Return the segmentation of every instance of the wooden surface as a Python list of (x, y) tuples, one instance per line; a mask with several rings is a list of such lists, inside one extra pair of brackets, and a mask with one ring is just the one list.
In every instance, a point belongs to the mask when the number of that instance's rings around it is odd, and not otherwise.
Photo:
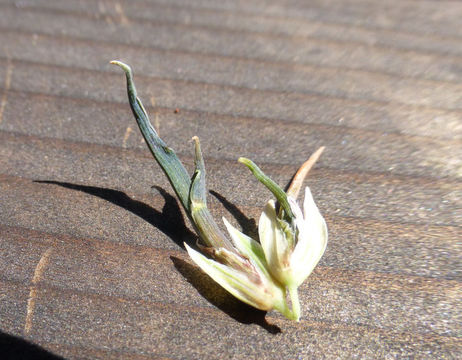
[[(456, 358), (461, 351), (462, 101), (462, 2), (455, 1), (395, 0), (385, 1), (213, 0), (0, 0), (0, 352), (8, 358), (93, 359), (333, 359)], [(170, 186), (144, 145), (128, 106), (123, 72), (107, 63), (114, 58), (132, 64), (140, 95), (161, 135), (191, 170), (193, 134), (201, 137), (208, 173), (210, 207), (218, 219), (224, 215), (250, 233), (255, 232), (255, 221), (270, 195), (236, 159), (241, 155), (252, 159), (280, 184), (285, 186), (299, 165), (320, 145), (328, 147), (307, 181), (330, 228), (329, 246), (320, 264), (301, 288), (302, 320), (295, 324), (274, 313), (261, 313), (238, 302), (201, 273), (186, 256), (182, 243), (196, 241), (190, 226), (182, 216)]]

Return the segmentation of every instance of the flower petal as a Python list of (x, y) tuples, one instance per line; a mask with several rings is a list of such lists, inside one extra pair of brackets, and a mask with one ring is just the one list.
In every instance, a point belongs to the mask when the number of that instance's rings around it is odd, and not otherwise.
[(288, 242), (287, 237), (292, 235), (288, 233), (292, 231), (290, 227), (284, 220), (277, 219), (277, 220), (274, 226), (275, 228), (274, 234), (275, 234), (274, 246), (278, 261), (278, 264), (280, 271), (285, 271), (290, 265), (289, 259), (292, 249), (289, 245), (289, 240)]
[(257, 283), (250, 281), (244, 273), (210, 259), (209, 259), (185, 244), (185, 246), (191, 259), (206, 273), (215, 281), (238, 299), (252, 306), (262, 310), (271, 310), (275, 303), (279, 303), (282, 299), (278, 299), (283, 295), (278, 296), (278, 292), (267, 291), (263, 282)]
[(298, 241), (291, 258), (291, 267), (293, 271), (295, 284), (301, 284), (312, 271), (319, 261), (323, 254), (326, 248), (328, 238), (327, 227), (324, 219), (320, 213), (314, 201), (309, 188), (306, 186), (305, 193), (304, 207), (305, 215), (303, 221), (297, 221), (297, 226), (299, 230)]
[(235, 246), (241, 254), (251, 260), (253, 264), (257, 267), (257, 270), (263, 273), (267, 277), (269, 277), (269, 274), (267, 270), (267, 264), (263, 250), (261, 245), (257, 242), (251, 238), (241, 232), (229, 223), (226, 218), (223, 217), (223, 221), (228, 231)]
[(291, 209), (294, 214), (295, 218), (295, 223), (299, 231), (304, 232), (306, 231), (306, 222), (301, 209), (300, 207), (294, 198), (290, 197), (288, 199)]
[(293, 213), (294, 213), (295, 218), (303, 218), (303, 215), (300, 207), (297, 202), (295, 198), (289, 196), (288, 199), (289, 204)]
[(275, 208), (275, 204), (274, 200), (270, 200), (266, 205), (260, 217), (258, 227), (259, 239), (265, 255), (266, 260), (270, 269), (275, 269), (279, 268), (279, 263), (277, 254), (276, 233), (278, 231), (280, 231), (277, 226), (276, 212)]

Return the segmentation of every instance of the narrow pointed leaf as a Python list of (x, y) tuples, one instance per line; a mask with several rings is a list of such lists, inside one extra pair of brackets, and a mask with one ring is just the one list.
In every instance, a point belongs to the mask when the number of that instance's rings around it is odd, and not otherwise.
[[(224, 233), (219, 229), (205, 203), (191, 202), (190, 206), (191, 210), (191, 217), (196, 228), (201, 238), (206, 246), (217, 248), (224, 248), (232, 252), (237, 252)], [(193, 180), (191, 192), (194, 192), (195, 185), (199, 183), (199, 176), (201, 176), (201, 172), (197, 171)]]
[(203, 242), (209, 247), (220, 248), (224, 248), (232, 252), (236, 252), (230, 241), (220, 229), (214, 220), (207, 207), (206, 198), (205, 166), (201, 151), (199, 138), (194, 136), (195, 146), (195, 172), (192, 179), (189, 197), (190, 197), (190, 202), (189, 204), (191, 216)]
[(206, 175), (205, 166), (200, 146), (200, 142), (198, 137), (194, 135), (193, 139), (195, 143), (195, 157), (194, 161), (195, 165), (195, 173), (194, 178), (197, 178), (193, 182), (191, 186), (190, 194), (190, 198), (191, 202), (197, 203), (201, 203), (206, 204)]
[(249, 159), (241, 157), (237, 160), (241, 163), (247, 166), (258, 180), (270, 190), (276, 198), (279, 203), (286, 213), (289, 219), (293, 219), (293, 215), (287, 199), (287, 196), (283, 189), (265, 174), (263, 172), (254, 162)]
[(172, 149), (168, 147), (162, 139), (158, 135), (150, 123), (149, 118), (140, 100), (137, 96), (136, 90), (131, 69), (128, 65), (118, 61), (111, 61), (111, 64), (117, 65), (123, 69), (126, 75), (128, 97), (131, 108), (141, 132), (148, 146), (156, 160), (164, 171), (187, 213), (189, 209), (189, 192), (191, 184), (190, 176)]

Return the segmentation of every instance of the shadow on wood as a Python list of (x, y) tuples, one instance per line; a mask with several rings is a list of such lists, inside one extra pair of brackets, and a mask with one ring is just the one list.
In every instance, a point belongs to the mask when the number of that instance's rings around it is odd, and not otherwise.
[(165, 201), (164, 205), (161, 212), (142, 202), (131, 198), (122, 191), (112, 189), (54, 181), (35, 181), (36, 183), (51, 184), (58, 185), (66, 188), (83, 192), (104, 199), (133, 213), (160, 230), (176, 243), (176, 244), (184, 249), (184, 242), (191, 246), (195, 246), (196, 235), (186, 227), (182, 213), (176, 199), (159, 186), (152, 186), (157, 189)]
[(231, 213), (241, 227), (243, 232), (254, 239), (258, 239), (258, 231), (255, 219), (247, 217), (237, 206), (233, 204), (220, 194), (212, 190), (210, 192), (214, 197), (218, 199), (229, 213)]
[[(160, 230), (172, 239), (175, 243), (184, 248), (183, 242), (187, 242), (191, 247), (196, 247), (195, 241), (196, 237), (186, 226), (176, 199), (159, 186), (154, 186), (165, 200), (165, 204), (161, 212), (142, 202), (132, 199), (122, 191), (111, 189), (54, 181), (38, 181), (35, 183), (52, 184), (79, 191), (104, 199), (137, 215)], [(234, 319), (243, 324), (257, 324), (273, 335), (282, 332), (278, 326), (269, 324), (265, 318), (266, 312), (258, 310), (236, 299), (211, 279), (199, 269), (176, 257), (171, 257), (175, 267), (196, 289), (204, 298)], [(211, 192), (237, 220), (247, 233), (256, 233), (255, 221), (246, 217), (238, 208), (216, 192)]]
[(266, 312), (254, 308), (242, 302), (235, 298), (198, 268), (178, 258), (171, 256), (171, 259), (175, 267), (185, 278), (191, 285), (195, 287), (199, 294), (212, 304), (237, 321), (243, 324), (255, 324), (260, 326), (272, 334), (278, 334), (282, 330), (276, 325), (269, 324), (265, 318)]
[(0, 349), (1, 359), (6, 360), (59, 360), (63, 358), (53, 354), (54, 353), (49, 352), (41, 347), (19, 337), (14, 336), (6, 333), (0, 332)]

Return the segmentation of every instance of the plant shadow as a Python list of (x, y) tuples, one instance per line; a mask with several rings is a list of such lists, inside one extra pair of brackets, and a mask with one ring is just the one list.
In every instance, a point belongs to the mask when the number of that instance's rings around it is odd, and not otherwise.
[(99, 187), (74, 184), (73, 183), (45, 180), (46, 181), (36, 180), (35, 183), (52, 184), (66, 188), (83, 192), (100, 198), (106, 200), (131, 212), (149, 223), (161, 231), (179, 246), (184, 249), (184, 242), (191, 246), (195, 246), (197, 237), (192, 231), (187, 228), (180, 208), (176, 199), (162, 188), (158, 186), (152, 186), (159, 191), (165, 202), (161, 212), (143, 202), (131, 198), (122, 191)]
[[(176, 199), (162, 188), (157, 186), (152, 186), (159, 191), (165, 202), (161, 212), (142, 202), (131, 198), (122, 191), (112, 189), (48, 180), (35, 180), (36, 183), (57, 185), (69, 189), (79, 191), (104, 199), (133, 213), (160, 230), (179, 246), (184, 249), (184, 242), (196, 249), (197, 236), (186, 227), (181, 210)], [(208, 301), (237, 321), (243, 324), (257, 324), (272, 334), (278, 334), (282, 330), (276, 325), (269, 324), (265, 318), (266, 312), (254, 308), (242, 302), (231, 295), (198, 268), (178, 258), (171, 256), (171, 259), (179, 273)], [(257, 228), (254, 219), (249, 219), (233, 204), (220, 194), (210, 191), (236, 219), (246, 233), (252, 235), (257, 233)]]
[(247, 217), (238, 207), (229, 201), (223, 196), (215, 191), (211, 190), (209, 192), (216, 198), (217, 198), (229, 213), (231, 213), (241, 227), (244, 233), (250, 237), (254, 239), (258, 239), (258, 231), (255, 219)]
[(205, 299), (235, 320), (243, 324), (254, 324), (258, 325), (267, 331), (272, 334), (278, 334), (282, 330), (276, 325), (268, 323), (265, 317), (268, 312), (256, 309), (242, 302), (231, 295), (224, 289), (198, 268), (177, 257), (171, 256), (170, 258), (176, 268), (180, 273), (198, 292)]
[(65, 359), (48, 351), (39, 346), (28, 341), (20, 337), (8, 334), (0, 331), (0, 352), (2, 360), (62, 360)]

